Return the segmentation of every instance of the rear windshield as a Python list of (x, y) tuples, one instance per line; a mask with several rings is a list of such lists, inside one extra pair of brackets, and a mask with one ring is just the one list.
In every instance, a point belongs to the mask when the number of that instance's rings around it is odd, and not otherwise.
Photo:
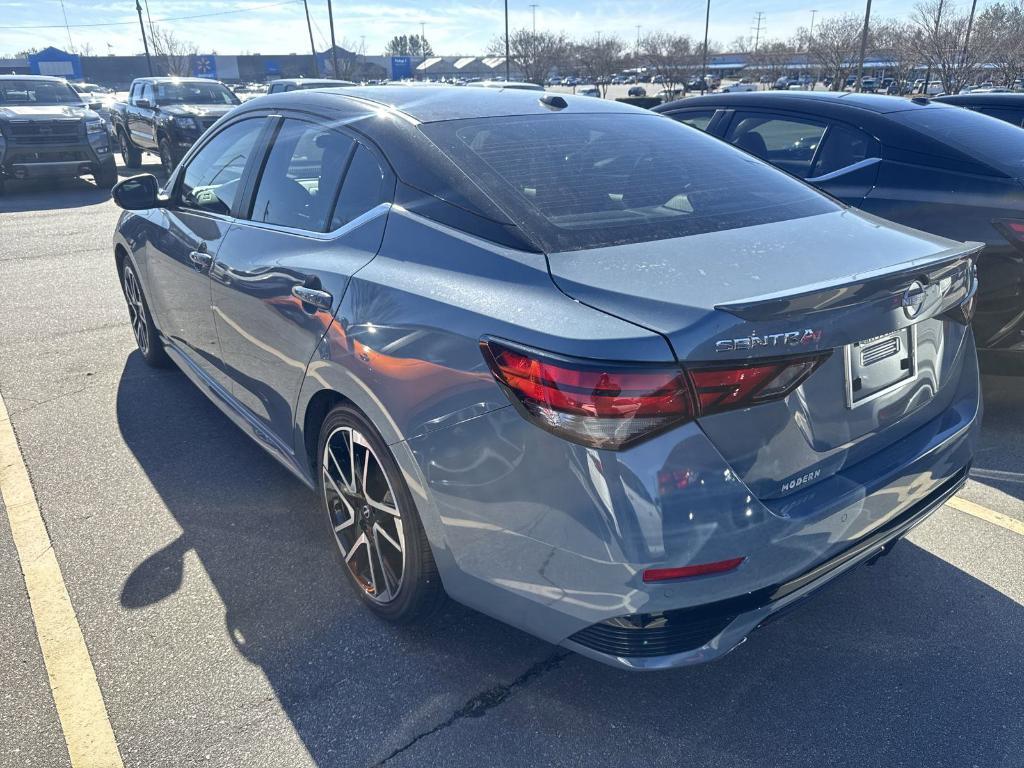
[(656, 114), (557, 114), (448, 121), (422, 126), (426, 135), (457, 163), (485, 192), (548, 251), (562, 251), (664, 239), (806, 217), (838, 210), (838, 205), (811, 188), (764, 163), (704, 133)]
[(932, 108), (908, 110), (890, 114), (891, 119), (916, 131), (939, 141), (990, 166), (1000, 172), (1016, 178), (1024, 175), (1024, 131), (1006, 122), (959, 107), (947, 105)]

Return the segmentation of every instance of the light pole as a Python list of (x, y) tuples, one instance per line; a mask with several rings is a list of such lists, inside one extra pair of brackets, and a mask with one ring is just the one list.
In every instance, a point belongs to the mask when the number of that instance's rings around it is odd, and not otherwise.
[(871, 8), (871, 0), (867, 0), (866, 7), (864, 25), (862, 31), (859, 53), (858, 66), (858, 70), (856, 86), (856, 92), (862, 92), (862, 80), (866, 46), (870, 18)]
[(532, 31), (535, 36), (536, 33), (536, 10), (538, 6), (537, 4), (530, 4), (532, 12)]
[(333, 18), (333, 10), (331, 0), (327, 0), (329, 19), (332, 58), (333, 66), (333, 78), (339, 78), (339, 69), (337, 57), (337, 48), (335, 40), (335, 30)]
[(703, 46), (703, 53), (701, 77), (701, 94), (705, 94), (708, 59), (708, 38), (709, 32), (710, 4), (711, 0), (707, 0), (706, 9), (706, 15), (705, 30)]
[[(927, 96), (931, 70), (931, 58), (929, 55), (922, 93), (922, 95)], [(935, 36), (937, 39), (940, 26), (941, 16), (943, 8), (944, 0), (939, 0), (935, 25)]]
[[(811, 11), (811, 19), (807, 45), (808, 64), (810, 64), (811, 50), (813, 43), (813, 34), (815, 18), (817, 10), (813, 9)], [(811, 85), (811, 90), (813, 90), (817, 80), (816, 75)]]
[(319, 68), (317, 60), (317, 53), (313, 36), (308, 6), (308, 0), (303, 0), (307, 22), (307, 26), (313, 59), (314, 77), (319, 77)]
[(961, 61), (958, 70), (962, 70), (967, 61), (969, 43), (975, 15), (977, 0), (972, 0), (972, 5), (966, 30), (964, 44), (961, 56)]
[(505, 43), (505, 81), (510, 82), (510, 52), (509, 29), (508, 0), (504, 0)]
[(136, 8), (138, 15), (146, 59), (149, 76), (153, 77), (153, 68), (146, 37), (145, 26), (142, 19), (142, 9), (140, 1), (136, 0)]

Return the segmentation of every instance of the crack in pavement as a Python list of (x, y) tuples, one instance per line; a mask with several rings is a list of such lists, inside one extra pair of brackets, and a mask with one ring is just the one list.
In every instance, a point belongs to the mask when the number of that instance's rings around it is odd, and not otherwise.
[(417, 735), (401, 747), (397, 748), (384, 758), (371, 766), (371, 768), (380, 768), (397, 756), (407, 751), (419, 741), (448, 728), (464, 718), (476, 718), (484, 716), (487, 712), (501, 704), (511, 697), (514, 692), (532, 679), (558, 667), (565, 658), (572, 655), (572, 651), (560, 651), (534, 664), (510, 683), (493, 687), (476, 695), (465, 703), (446, 720), (428, 730)]

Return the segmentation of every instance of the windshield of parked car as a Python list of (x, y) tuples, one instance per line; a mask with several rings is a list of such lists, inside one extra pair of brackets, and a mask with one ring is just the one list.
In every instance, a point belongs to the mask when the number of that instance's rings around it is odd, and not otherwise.
[(661, 116), (639, 113), (635, 114), (558, 114), (449, 121), (425, 125), (422, 130), (461, 167), (490, 197), (550, 251), (571, 250), (670, 238), (799, 218), (839, 210), (838, 205), (815, 190), (751, 156), (697, 130)]
[(914, 109), (892, 113), (891, 119), (945, 144), (957, 151), (971, 156), (1000, 172), (1015, 178), (1024, 177), (1024, 131), (1014, 125), (986, 115), (952, 105), (943, 105), (920, 109)]
[(169, 82), (154, 84), (156, 104), (162, 106), (178, 104), (238, 105), (242, 102), (228, 89), (220, 83)]
[(61, 81), (39, 80), (22, 80), (0, 80), (0, 104), (9, 106), (28, 105), (49, 105), (72, 104), (80, 105), (82, 101), (78, 93), (68, 84)]

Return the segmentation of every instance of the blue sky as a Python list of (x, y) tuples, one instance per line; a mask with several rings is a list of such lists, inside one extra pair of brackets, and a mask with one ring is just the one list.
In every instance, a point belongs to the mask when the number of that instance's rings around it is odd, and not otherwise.
[[(434, 50), (441, 54), (480, 54), (489, 41), (503, 32), (502, 0), (456, 0), (375, 2), (366, 0), (349, 3), (338, 0), (334, 5), (337, 42), (355, 50), (365, 36), (365, 53), (379, 55), (392, 35), (419, 33), (421, 21)], [(250, 52), (277, 53), (307, 53), (309, 44), (301, 0), (290, 0), (286, 4), (260, 8), (275, 0), (148, 0), (152, 20), (249, 8), (249, 12), (165, 23), (181, 38), (196, 42), (201, 52), (235, 53)], [(642, 31), (667, 30), (703, 37), (704, 0), (629, 0), (586, 2), (575, 0), (538, 0), (537, 28), (564, 32), (576, 37), (613, 33), (628, 41), (634, 40), (638, 23)], [(726, 45), (740, 35), (750, 34), (755, 11), (764, 11), (767, 36), (786, 38), (799, 26), (809, 24), (812, 9), (818, 10), (818, 16), (850, 12), (863, 13), (863, 2), (830, 0), (712, 0), (711, 38)], [(142, 52), (133, 0), (120, 0), (116, 3), (93, 0), (63, 0), (70, 25), (125, 22), (119, 26), (70, 28), (74, 45), (90, 44), (94, 53), (129, 53)], [(0, 0), (0, 54), (49, 45), (68, 48), (60, 0)], [(309, 0), (317, 48), (324, 48), (329, 37), (326, 0)], [(908, 15), (914, 0), (873, 0), (873, 18)], [(509, 0), (511, 28), (529, 27), (533, 21), (528, 1)], [(29, 25), (58, 25), (58, 28), (29, 30), (8, 28)]]

